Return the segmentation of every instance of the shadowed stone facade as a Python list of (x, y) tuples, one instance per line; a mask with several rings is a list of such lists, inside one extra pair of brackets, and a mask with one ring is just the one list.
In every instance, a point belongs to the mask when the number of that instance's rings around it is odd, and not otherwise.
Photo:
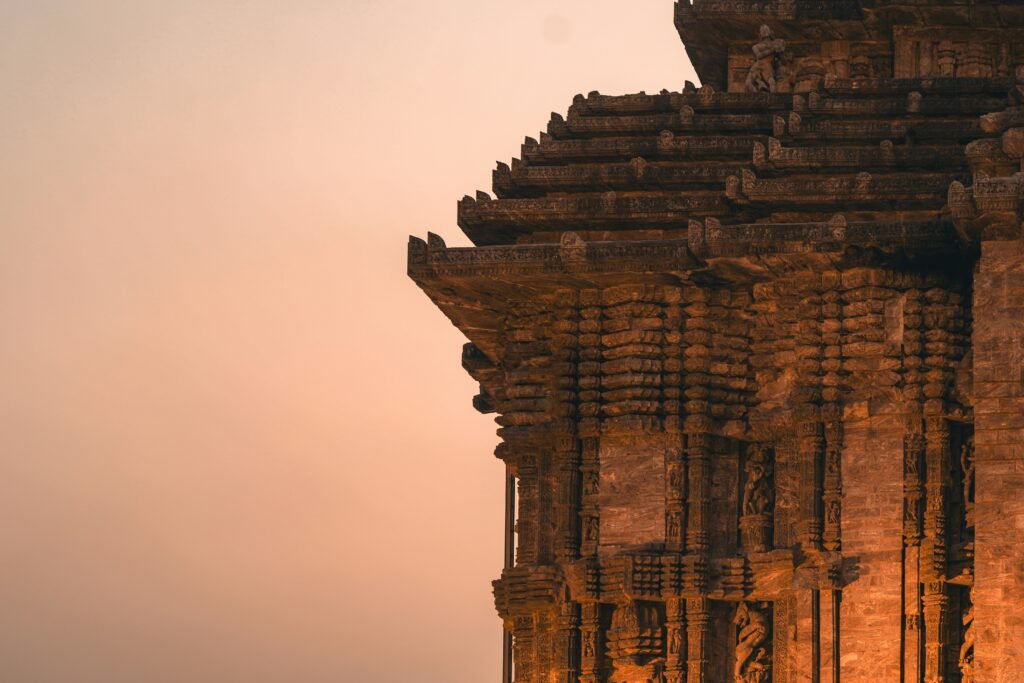
[(505, 675), (517, 683), (971, 683), (1013, 683), (1024, 680), (1024, 247), (1024, 3), (975, 0), (695, 0), (676, 4), (676, 24), (703, 85), (655, 94), (576, 96), (566, 117), (555, 114), (539, 139), (527, 138), (519, 158), (494, 170), (493, 191), (462, 199), (457, 218), (475, 248), (448, 248), (437, 235), (409, 240), (409, 275), (469, 338), (462, 363), (481, 386), (476, 408), (498, 414), (501, 458), (513, 483), (515, 552), (493, 589), (515, 662)]

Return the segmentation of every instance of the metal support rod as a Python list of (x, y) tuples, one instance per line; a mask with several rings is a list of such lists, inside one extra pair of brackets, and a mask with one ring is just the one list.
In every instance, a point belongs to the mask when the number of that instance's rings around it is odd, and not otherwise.
[[(505, 497), (504, 561), (504, 569), (513, 569), (515, 562), (515, 529), (516, 507), (516, 480), (514, 475), (506, 468)], [(513, 635), (511, 631), (503, 628), (502, 671), (502, 683), (513, 683)]]
[(812, 683), (820, 683), (821, 675), (821, 664), (820, 649), (821, 639), (820, 616), (820, 590), (816, 589), (811, 592), (812, 605), (811, 603), (812, 619), (812, 668), (811, 675)]
[(832, 654), (833, 670), (832, 683), (840, 683), (840, 656), (841, 652), (840, 647), (841, 642), (840, 631), (840, 615), (842, 592), (839, 590), (832, 590), (832, 634), (833, 638), (832, 649)]

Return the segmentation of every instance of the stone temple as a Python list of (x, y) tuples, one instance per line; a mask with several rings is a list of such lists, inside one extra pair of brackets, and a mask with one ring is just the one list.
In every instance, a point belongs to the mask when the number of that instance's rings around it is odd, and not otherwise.
[(495, 414), (510, 487), (506, 566), (493, 591), (507, 634), (505, 680), (520, 683), (969, 683), (1019, 683), (1024, 676), (1024, 1), (965, 0), (685, 0), (675, 6), (675, 23), (702, 84), (653, 94), (579, 96), (508, 164), (497, 164), (492, 193), (465, 197), (458, 207), (458, 223), (476, 246), (450, 249), (437, 235), (409, 241), (408, 274), (468, 338), (462, 364), (482, 386), (474, 405)]

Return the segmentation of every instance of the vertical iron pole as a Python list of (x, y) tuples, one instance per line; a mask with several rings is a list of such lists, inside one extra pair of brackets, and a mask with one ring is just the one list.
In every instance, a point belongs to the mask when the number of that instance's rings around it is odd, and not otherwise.
[(832, 683), (840, 683), (840, 655), (841, 653), (840, 620), (841, 598), (842, 594), (840, 590), (832, 590), (832, 618), (833, 650), (832, 654), (833, 664), (833, 678)]
[[(504, 560), (504, 566), (506, 570), (514, 567), (515, 559), (515, 528), (516, 506), (516, 480), (514, 475), (506, 468), (505, 503)], [(502, 673), (502, 683), (513, 683), (513, 635), (511, 631), (503, 628)]]
[(812, 613), (812, 650), (811, 654), (812, 662), (812, 666), (811, 677), (812, 683), (821, 683), (821, 664), (820, 649), (821, 645), (820, 606), (820, 589), (813, 589), (811, 595), (812, 603), (811, 607)]

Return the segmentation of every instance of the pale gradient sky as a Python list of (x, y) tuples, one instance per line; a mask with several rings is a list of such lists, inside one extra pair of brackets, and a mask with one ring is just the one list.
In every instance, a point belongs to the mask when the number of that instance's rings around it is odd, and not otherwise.
[(487, 188), (495, 159), (507, 160), (578, 92), (654, 92), (695, 79), (672, 25), (672, 0), (455, 0), (429, 3), (358, 0), (0, 0), (0, 312), (2, 316), (0, 418), (0, 679), (5, 683), (286, 683), (354, 682), (487, 683), (498, 680), (500, 631), (489, 590), (501, 564), (503, 476), (492, 419), (471, 410), (474, 385), (459, 366), (462, 337), (404, 275), (406, 235), (438, 231), (453, 245), (468, 244), (455, 225), (455, 200)]

